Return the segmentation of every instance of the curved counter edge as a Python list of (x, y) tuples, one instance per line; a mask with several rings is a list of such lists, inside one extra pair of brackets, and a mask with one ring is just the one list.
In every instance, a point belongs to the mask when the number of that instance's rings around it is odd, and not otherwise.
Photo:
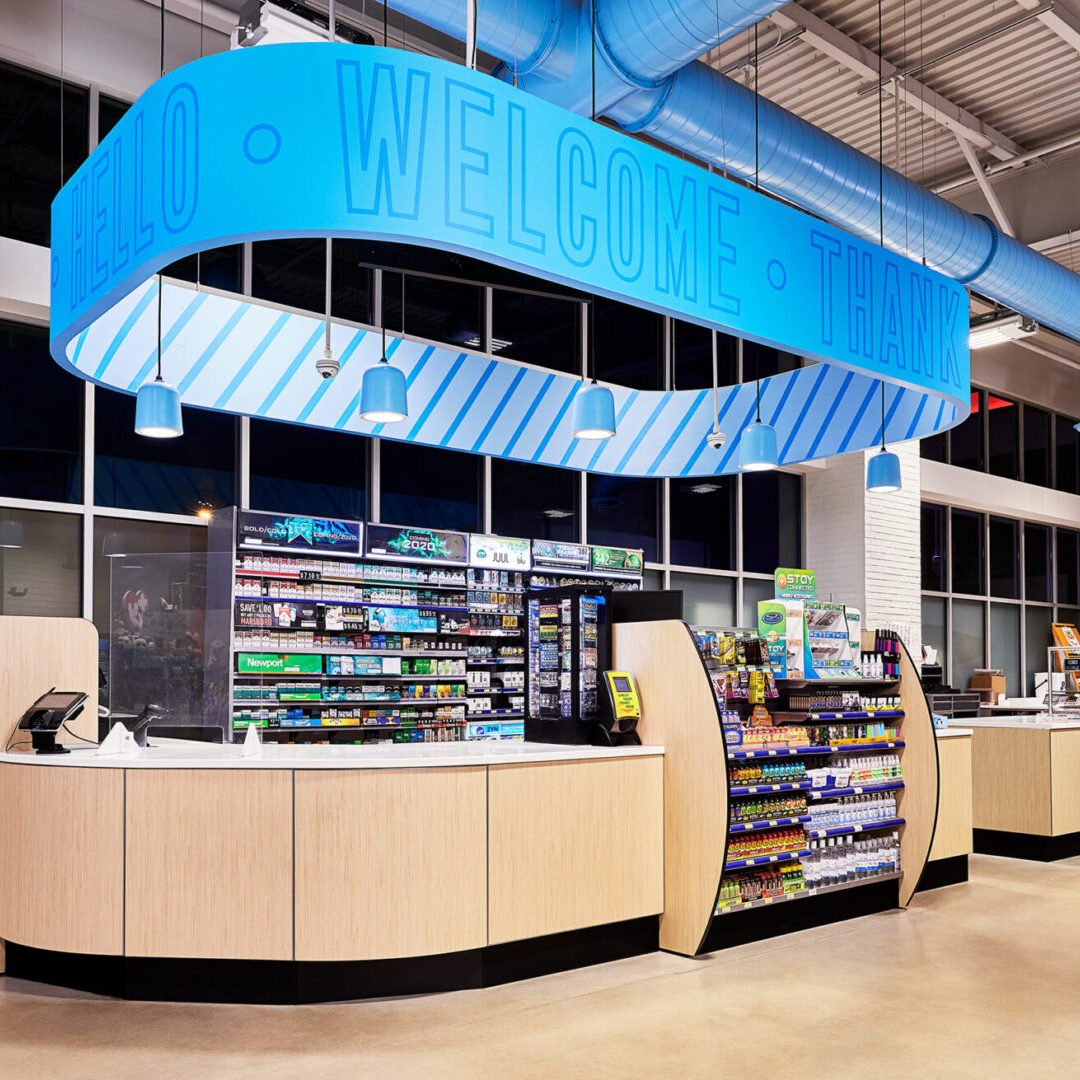
[(518, 752), (491, 760), (474, 753), (468, 765), (417, 768), (360, 766), (328, 768), (294, 767), (287, 756), (258, 769), (186, 767), (33, 768), (34, 758), (0, 761), (0, 815), (13, 842), (0, 846), (0, 939), (12, 944), (9, 973), (85, 987), (87, 970), (107, 979), (112, 994), (184, 1000), (224, 993), (222, 1000), (318, 1000), (480, 985), (654, 949), (663, 905), (663, 755), (656, 749), (555, 749), (556, 761)]

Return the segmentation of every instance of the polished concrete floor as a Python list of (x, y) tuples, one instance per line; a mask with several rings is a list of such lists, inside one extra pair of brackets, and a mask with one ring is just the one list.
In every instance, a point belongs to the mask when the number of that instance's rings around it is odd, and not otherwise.
[(362, 1078), (366, 1080), (637, 1078), (772, 1080), (777, 1077), (903, 1078), (1055, 1078), (1080, 1076), (1080, 860), (1048, 865), (976, 856), (970, 883), (919, 895), (913, 907), (738, 948), (696, 960), (658, 954), (497, 988), (419, 998), (289, 1008), (126, 1003), (0, 978), (0, 1076), (5, 1080), (97, 1080), (198, 1078), (202, 1080)]

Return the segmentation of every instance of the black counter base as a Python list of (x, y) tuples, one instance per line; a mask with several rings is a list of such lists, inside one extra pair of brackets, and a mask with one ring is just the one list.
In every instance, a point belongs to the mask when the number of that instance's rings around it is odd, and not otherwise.
[(364, 961), (283, 961), (124, 957), (55, 952), (6, 942), (6, 975), (129, 1000), (263, 1004), (298, 1004), (432, 993), (492, 986), (656, 951), (658, 947), (658, 917), (653, 916), (527, 940), (426, 957)]
[(867, 884), (833, 893), (799, 898), (789, 902), (781, 902), (745, 911), (735, 911), (714, 917), (703, 941), (699, 955), (751, 942), (892, 909), (899, 906), (898, 880), (891, 880)]
[(994, 855), (1035, 861), (1048, 862), (1080, 855), (1080, 832), (1049, 836), (992, 830), (973, 829), (973, 846), (976, 853)]
[(954, 857), (930, 861), (926, 865), (916, 889), (917, 893), (969, 881), (968, 855), (960, 855)]

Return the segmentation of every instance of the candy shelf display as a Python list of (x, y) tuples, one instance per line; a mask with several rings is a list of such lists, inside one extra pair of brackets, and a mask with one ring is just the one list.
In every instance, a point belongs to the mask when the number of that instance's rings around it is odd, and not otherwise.
[(932, 842), (938, 795), (937, 753), (931, 719), (915, 669), (901, 642), (892, 635), (886, 651), (872, 632), (862, 632), (862, 650), (879, 655), (887, 651), (889, 668), (868, 679), (841, 673), (834, 679), (776, 679), (766, 645), (754, 631), (692, 626), (673, 620), (614, 626), (614, 664), (636, 673), (642, 700), (641, 738), (665, 745), (666, 871), (669, 884), (661, 927), (661, 947), (688, 955), (854, 915), (906, 906), (914, 893)]
[(641, 588), (640, 552), (227, 508), (214, 513), (210, 528), (210, 551), (229, 553), (232, 572), (218, 571), (207, 585), (218, 624), (208, 627), (208, 639), (228, 648), (231, 675), (227, 700), (219, 704), (234, 739), (252, 724), (277, 741), (396, 742), (522, 738), (525, 729), (526, 595), (549, 579), (586, 575), (592, 587)]

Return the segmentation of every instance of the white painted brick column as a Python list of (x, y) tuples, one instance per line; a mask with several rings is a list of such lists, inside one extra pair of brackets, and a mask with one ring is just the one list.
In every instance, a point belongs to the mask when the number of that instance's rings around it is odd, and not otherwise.
[(900, 457), (903, 488), (898, 492), (881, 495), (865, 491), (865, 475), (868, 458), (877, 451), (858, 452), (828, 459), (825, 469), (810, 470), (805, 478), (806, 566), (816, 571), (819, 599), (846, 603), (862, 610), (865, 628), (903, 623), (913, 628), (908, 646), (915, 651), (921, 643), (920, 470), (919, 443), (915, 441), (888, 447)]

